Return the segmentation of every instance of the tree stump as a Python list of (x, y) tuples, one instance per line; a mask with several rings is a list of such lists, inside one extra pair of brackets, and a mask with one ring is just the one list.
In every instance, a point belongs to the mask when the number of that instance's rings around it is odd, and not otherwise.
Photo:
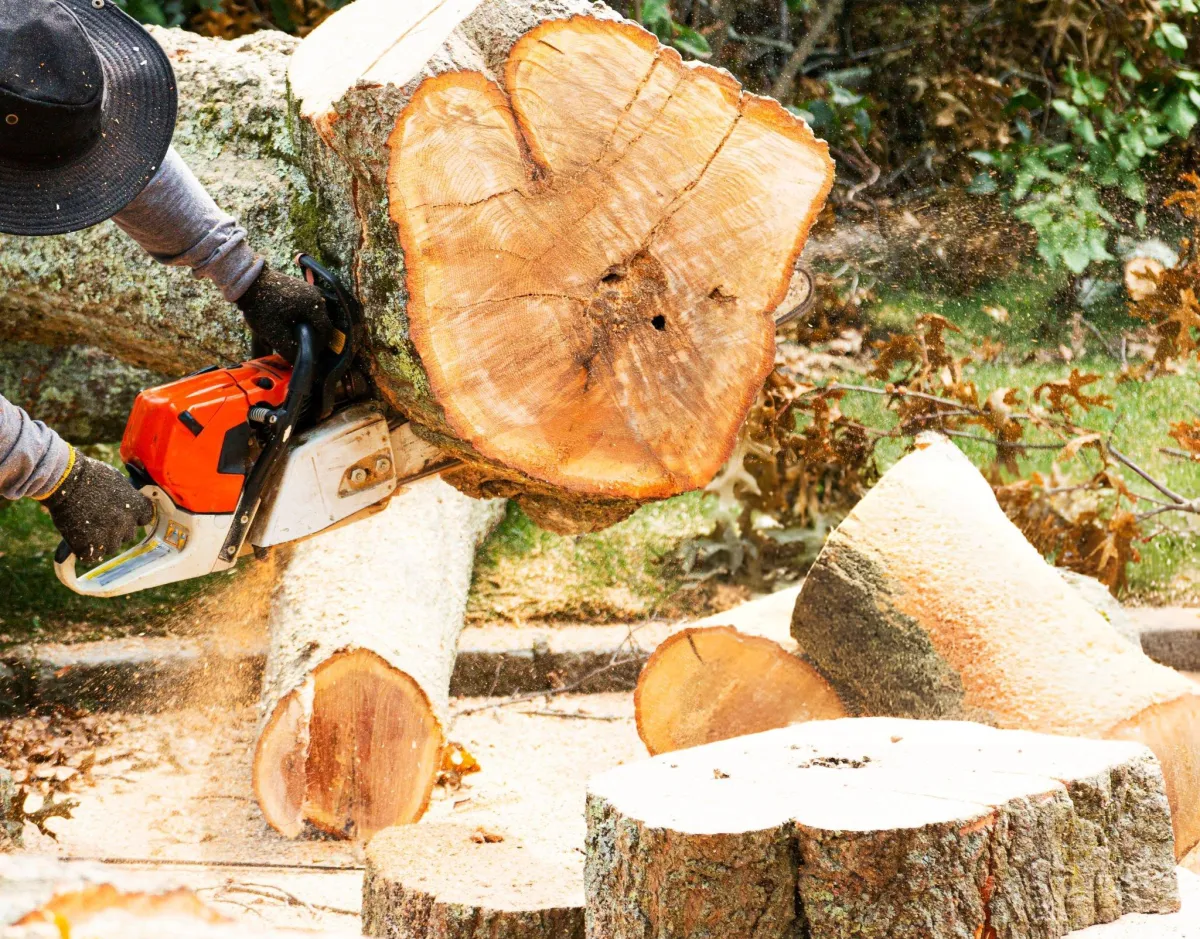
[(1001, 939), (1048, 939), (1132, 912), (1166, 913), (1179, 909), (1169, 810), (1161, 773), (1150, 751), (1134, 743), (1054, 737), (960, 722), (872, 718), (816, 721), (678, 752), (616, 768), (590, 781), (586, 873), (587, 935), (593, 939), (636, 937), (790, 937), (801, 934), (817, 939), (943, 939), (991, 936)]
[(1163, 766), (1180, 857), (1200, 840), (1200, 687), (1179, 673), (1155, 663), (1125, 639), (1048, 564), (1003, 513), (986, 481), (953, 444), (943, 438), (927, 439), (889, 471), (830, 536), (799, 594), (792, 624), (793, 636), (855, 713), (943, 719), (964, 718), (1005, 727), (1064, 734), (1137, 740), (1152, 748)]
[(417, 484), (393, 498), (385, 512), (298, 545), (277, 589), (268, 623), (270, 639), (261, 703), (263, 725), (254, 756), (253, 786), (265, 819), (285, 836), (297, 837), (307, 822), (328, 833), (364, 841), (383, 828), (418, 820), (426, 808), (440, 762), (458, 636), (462, 628), (476, 548), (503, 514), (503, 503), (474, 501), (433, 478)]
[[(391, 828), (378, 834), (367, 847), (363, 899), (363, 927), (365, 935), (405, 939), (584, 939), (582, 856), (566, 841), (556, 842), (552, 832), (521, 836), (506, 830), (474, 829), (464, 824), (441, 823)], [(545, 819), (546, 828), (554, 829), (555, 819)]]

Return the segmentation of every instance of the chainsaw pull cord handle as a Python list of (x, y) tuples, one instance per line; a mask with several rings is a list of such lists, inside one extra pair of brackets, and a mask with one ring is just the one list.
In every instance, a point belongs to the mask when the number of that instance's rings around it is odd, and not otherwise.
[(314, 382), (316, 358), (316, 340), (314, 331), (307, 323), (298, 323), (295, 328), (297, 351), (280, 420), (276, 422), (270, 439), (248, 475), (236, 508), (230, 529), (219, 555), (222, 561), (232, 562), (236, 557), (244, 541), (266, 486), (286, 452), (287, 444), (304, 412)]

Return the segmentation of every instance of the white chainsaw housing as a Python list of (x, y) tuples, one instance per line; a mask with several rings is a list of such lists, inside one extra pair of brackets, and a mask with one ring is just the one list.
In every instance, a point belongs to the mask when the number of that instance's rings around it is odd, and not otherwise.
[(288, 454), (280, 474), (258, 512), (248, 538), (252, 545), (265, 548), (307, 537), (390, 497), (396, 487), (396, 461), (386, 420), (373, 405), (363, 404), (350, 407), (300, 435)]
[(97, 597), (114, 597), (228, 569), (237, 561), (221, 560), (220, 552), (233, 521), (233, 515), (193, 514), (177, 507), (166, 493), (156, 486), (146, 486), (140, 491), (155, 504), (155, 517), (143, 540), (119, 555), (77, 576), (74, 555), (54, 564), (59, 581), (76, 593)]
[[(246, 541), (252, 546), (264, 548), (309, 537), (326, 529), (373, 513), (390, 499), (399, 486), (438, 472), (448, 465), (443, 454), (416, 436), (407, 422), (390, 431), (386, 420), (374, 405), (365, 403), (351, 406), (297, 437), (284, 459), (283, 466), (254, 515)], [(61, 582), (76, 593), (100, 597), (112, 597), (225, 570), (236, 564), (236, 558), (225, 562), (220, 556), (235, 516), (194, 514), (179, 507), (158, 486), (149, 485), (141, 490), (155, 505), (155, 519), (142, 541), (114, 558), (77, 576), (73, 554), (54, 567)]]

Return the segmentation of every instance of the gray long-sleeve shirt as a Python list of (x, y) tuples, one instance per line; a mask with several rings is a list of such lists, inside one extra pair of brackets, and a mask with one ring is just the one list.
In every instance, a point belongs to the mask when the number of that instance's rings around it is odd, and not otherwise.
[[(221, 211), (173, 147), (152, 180), (137, 198), (113, 217), (113, 221), (155, 259), (164, 264), (190, 267), (196, 277), (210, 280), (231, 303), (241, 297), (262, 271), (263, 262), (246, 243), (246, 232), (233, 218)], [(13, 500), (26, 496), (41, 497), (54, 490), (68, 468), (70, 449), (55, 432), (0, 396), (0, 497)]]

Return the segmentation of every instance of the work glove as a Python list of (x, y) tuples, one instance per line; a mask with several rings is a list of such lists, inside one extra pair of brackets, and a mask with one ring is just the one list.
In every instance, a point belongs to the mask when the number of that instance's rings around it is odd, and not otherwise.
[(333, 326), (328, 314), (323, 296), (316, 288), (305, 281), (264, 267), (259, 276), (241, 298), (236, 302), (255, 338), (290, 362), (294, 361), (297, 350), (294, 327), (299, 323), (307, 323), (314, 331), (317, 350), (325, 348), (332, 338)]
[(73, 464), (60, 485), (49, 495), (40, 500), (48, 509), (56, 527), (76, 557), (85, 564), (94, 564), (113, 554), (136, 536), (138, 527), (151, 524), (154, 516), (153, 503), (133, 487), (129, 480), (113, 467), (72, 450)]

